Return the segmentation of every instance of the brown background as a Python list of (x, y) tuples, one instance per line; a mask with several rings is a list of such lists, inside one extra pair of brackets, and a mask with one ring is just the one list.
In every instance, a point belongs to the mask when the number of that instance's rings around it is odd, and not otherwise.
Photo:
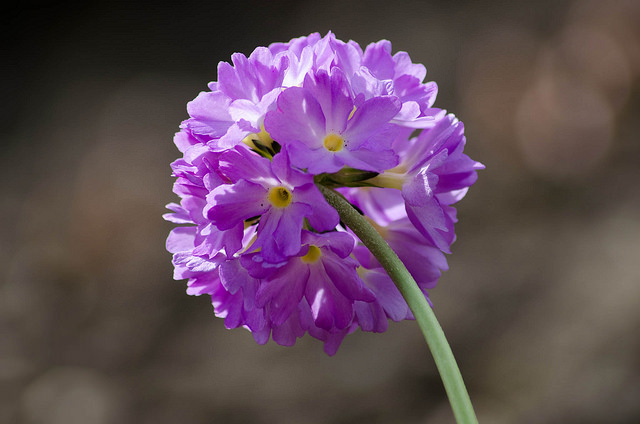
[(227, 331), (212, 314), (209, 299), (186, 296), (184, 282), (172, 281), (170, 258), (163, 245), (171, 225), (160, 220), (166, 203), (173, 201), (169, 163), (178, 156), (171, 137), (187, 114), (184, 106), (214, 79), (217, 62), (238, 51), (248, 54), (256, 46), (332, 29), (339, 38), (367, 44), (385, 37), (428, 67), (428, 79), (437, 81), (441, 89), (436, 105), (457, 114), (465, 122), (469, 154), (488, 166), (459, 208), (458, 238), (446, 272), (431, 298), (461, 367), (481, 423), (640, 423), (640, 119), (640, 3), (636, 1), (363, 1), (239, 2), (222, 7), (212, 2), (177, 2), (172, 6), (139, 2), (70, 3), (23, 2), (21, 7), (3, 7), (0, 121), (0, 422), (70, 424), (137, 423), (450, 423), (454, 421), (431, 357), (414, 322), (394, 323), (384, 335), (357, 333), (348, 337), (335, 357), (325, 357), (320, 343), (307, 337), (292, 348), (256, 345), (245, 330)]

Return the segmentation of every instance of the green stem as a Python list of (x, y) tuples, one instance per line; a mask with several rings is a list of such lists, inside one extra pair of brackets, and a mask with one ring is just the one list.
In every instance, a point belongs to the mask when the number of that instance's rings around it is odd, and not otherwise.
[(457, 423), (462, 424), (478, 423), (474, 410), (452, 351), (447, 341), (443, 331), (424, 295), (411, 275), (395, 253), (375, 229), (341, 194), (318, 183), (319, 188), (327, 200), (338, 212), (342, 222), (351, 229), (378, 260), (397, 286), (411, 309), (419, 325), (437, 366), (451, 405)]

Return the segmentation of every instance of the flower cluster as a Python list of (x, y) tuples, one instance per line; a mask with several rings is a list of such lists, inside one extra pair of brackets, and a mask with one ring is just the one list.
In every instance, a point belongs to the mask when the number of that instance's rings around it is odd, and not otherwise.
[(388, 40), (370, 44), (363, 51), (357, 43), (339, 41), (331, 32), (322, 38), (318, 33), (257, 49), (248, 57), (236, 52), (231, 63), (221, 62), (218, 67), (218, 80), (187, 105), (188, 117), (173, 140), (183, 156), (172, 164), (175, 192), (181, 199), (180, 204), (170, 203), (165, 219), (180, 225), (168, 236), (167, 249), (172, 253), (176, 279), (188, 279), (187, 294), (211, 296), (215, 314), (225, 320), (226, 328), (246, 327), (261, 345), (271, 338), (280, 345), (291, 345), (306, 333), (323, 341), (327, 354), (334, 354), (345, 335), (356, 330), (384, 332), (390, 319), (396, 321), (414, 318), (406, 303), (379, 263), (340, 220), (336, 211), (323, 199), (318, 183), (337, 190), (367, 217), (394, 249), (426, 295), (447, 267), (445, 256), (454, 240), (455, 209), (451, 205), (463, 197), (482, 165), (465, 156), (463, 126), (454, 116), (433, 107), (438, 88), (434, 82), (422, 83), (427, 71), (422, 65), (412, 63), (406, 52), (392, 53)]

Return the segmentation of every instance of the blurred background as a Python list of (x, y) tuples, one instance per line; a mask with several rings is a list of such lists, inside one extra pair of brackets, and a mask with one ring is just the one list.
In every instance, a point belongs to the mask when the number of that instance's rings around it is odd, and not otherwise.
[(175, 200), (169, 165), (180, 154), (171, 142), (189, 102), (216, 77), (216, 66), (235, 52), (249, 53), (257, 46), (318, 32), (366, 44), (385, 38), (425, 66), (440, 88), (437, 106), (454, 112), (466, 125), (468, 155), (488, 166), (459, 207), (458, 239), (449, 258), (450, 268), (430, 297), (458, 360), (481, 423), (640, 423), (640, 24), (640, 1), (320, 1), (188, 2), (26, 2), (2, 8), (0, 204), (0, 422), (68, 424), (145, 423), (453, 423), (453, 418), (433, 361), (415, 322), (393, 323), (384, 335), (356, 333), (348, 337), (334, 358), (324, 355), (321, 343), (307, 337), (292, 348), (256, 345), (248, 331), (225, 330), (206, 297), (187, 297), (183, 281), (172, 281), (172, 267), (163, 243), (172, 226), (161, 219), (165, 204)]

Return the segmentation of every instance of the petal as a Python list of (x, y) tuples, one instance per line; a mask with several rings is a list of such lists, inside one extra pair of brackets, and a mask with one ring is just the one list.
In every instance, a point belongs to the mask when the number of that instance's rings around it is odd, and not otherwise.
[(412, 234), (408, 235), (404, 232), (400, 233), (392, 230), (388, 233), (389, 244), (396, 253), (421, 288), (433, 288), (437, 283), (438, 279), (441, 275), (441, 270), (448, 269), (447, 261), (443, 253), (437, 248), (426, 243), (427, 240), (420, 241), (418, 237), (423, 238), (423, 236), (417, 232), (415, 228), (411, 227)]
[(343, 160), (344, 164), (357, 169), (381, 173), (386, 170), (392, 168), (398, 164), (399, 160), (398, 156), (391, 150), (375, 151), (364, 148), (353, 150), (344, 150), (340, 152), (339, 157)]
[(339, 156), (327, 150), (323, 147), (312, 149), (306, 145), (298, 142), (293, 142), (288, 147), (288, 149), (292, 164), (300, 168), (306, 169), (308, 173), (315, 175), (325, 172), (330, 173), (339, 171), (345, 165)]
[(340, 332), (338, 333), (332, 333), (329, 337), (325, 342), (323, 347), (325, 352), (328, 356), (334, 356), (337, 351), (347, 333), (345, 332)]
[(368, 287), (375, 293), (377, 300), (383, 308), (388, 316), (394, 321), (400, 321), (406, 319), (410, 312), (408, 305), (395, 285), (386, 273), (381, 269), (367, 271), (363, 274)]
[(343, 70), (346, 75), (352, 75), (362, 64), (362, 58), (363, 54), (359, 45), (352, 41), (346, 43), (332, 36), (329, 43), (334, 53), (334, 58), (331, 70), (333, 72), (337, 69)]
[(337, 211), (329, 205), (324, 197), (315, 184), (311, 183), (296, 188), (294, 194), (296, 201), (311, 206), (311, 214), (306, 216), (311, 226), (318, 231), (328, 231), (333, 229), (339, 224), (339, 217)]
[(230, 100), (227, 96), (220, 92), (201, 92), (196, 98), (187, 104), (187, 110), (192, 119), (186, 120), (183, 124), (194, 133), (207, 135), (211, 137), (219, 137), (224, 135), (233, 122), (231, 117), (228, 112)]
[(326, 330), (330, 330), (334, 327), (340, 329), (346, 328), (351, 321), (353, 314), (352, 302), (337, 290), (324, 271), (324, 267), (320, 266), (314, 266), (310, 273), (305, 292), (305, 296), (311, 309), (315, 325)]
[(272, 331), (273, 340), (278, 344), (284, 346), (291, 346), (295, 344), (296, 339), (303, 336), (305, 332), (302, 326), (301, 320), (296, 312), (293, 312), (285, 322), (280, 325), (274, 325)]
[(324, 239), (324, 243), (322, 245), (327, 247), (340, 258), (346, 258), (350, 255), (354, 248), (356, 241), (354, 237), (350, 233), (342, 232), (333, 232), (319, 235)]
[(212, 150), (216, 152), (220, 152), (225, 151), (241, 144), (243, 139), (253, 131), (241, 128), (241, 121), (239, 121), (230, 126), (226, 133), (221, 137), (217, 139), (212, 140), (207, 143), (207, 147)]
[(407, 203), (413, 206), (425, 206), (434, 198), (434, 190), (438, 182), (438, 176), (425, 169), (415, 175), (405, 179), (401, 191), (403, 197)]
[(260, 130), (260, 126), (266, 113), (274, 106), (277, 98), (283, 89), (279, 87), (272, 90), (263, 96), (257, 104), (249, 100), (243, 99), (239, 99), (232, 102), (229, 107), (229, 113), (234, 121), (245, 120), (251, 123), (253, 129), (256, 133)]
[(242, 231), (243, 223), (239, 222), (236, 226), (224, 231), (218, 230), (213, 224), (209, 223), (200, 232), (199, 237), (196, 238), (196, 247), (193, 251), (193, 255), (205, 256), (212, 258), (218, 254), (224, 248), (227, 256), (230, 256), (242, 248)]
[(258, 236), (253, 247), (261, 247), (264, 260), (273, 263), (281, 262), (290, 256), (296, 255), (301, 250), (301, 233), (304, 217), (308, 213), (310, 208), (306, 205), (293, 203), (287, 207), (281, 209), (273, 207), (268, 210), (261, 218), (258, 228)]
[[(450, 114), (440, 119), (434, 128), (421, 131), (411, 148), (410, 155), (407, 165), (409, 168), (409, 172), (413, 172), (418, 169), (426, 166), (428, 162), (433, 162), (434, 158), (440, 154), (444, 154), (439, 161), (445, 160), (448, 154), (445, 149), (447, 143), (461, 140), (462, 134), (457, 124), (458, 122), (454, 115)], [(454, 140), (449, 139), (454, 136)], [(435, 167), (435, 163), (431, 166)]]
[(477, 174), (476, 170), (484, 169), (484, 165), (471, 159), (466, 154), (459, 154), (454, 156), (450, 156), (441, 166), (433, 171), (439, 176), (437, 192), (447, 192), (462, 189), (473, 185), (477, 179)]
[(357, 262), (351, 258), (343, 258), (339, 259), (328, 255), (323, 255), (322, 260), (325, 270), (330, 280), (340, 292), (350, 300), (357, 300), (369, 302), (374, 301), (375, 297), (371, 291), (367, 288), (359, 277), (356, 271)]
[(281, 182), (291, 185), (296, 191), (299, 186), (310, 184), (313, 184), (313, 176), (309, 174), (301, 172), (293, 168), (289, 159), (289, 155), (287, 149), (283, 148), (279, 153), (274, 156), (271, 165), (271, 169), (274, 176)]
[(274, 325), (281, 325), (297, 308), (299, 303), (302, 298), (310, 273), (309, 268), (296, 260), (290, 262), (287, 266), (282, 268), (274, 277), (264, 280), (258, 289), (256, 296), (256, 305), (260, 308), (268, 308), (270, 317)]
[(219, 156), (219, 170), (234, 183), (242, 179), (255, 181), (256, 180), (261, 180), (272, 177), (271, 166), (271, 162), (267, 159), (244, 147), (240, 146), (226, 152)]
[(388, 327), (388, 322), (387, 315), (379, 302), (368, 303), (359, 301), (354, 303), (354, 309), (359, 326), (363, 331), (380, 333), (386, 331)]
[(338, 68), (333, 68), (330, 75), (324, 71), (320, 71), (315, 74), (314, 78), (309, 75), (305, 78), (303, 87), (309, 90), (321, 107), (325, 120), (325, 134), (334, 133), (342, 133), (346, 126), (347, 120), (353, 109), (353, 102), (349, 94), (347, 82), (343, 72)]
[(225, 289), (232, 294), (234, 294), (243, 288), (250, 285), (256, 280), (248, 275), (247, 271), (242, 267), (238, 259), (230, 260), (221, 263), (219, 267), (219, 274), (220, 280)]
[(215, 225), (221, 230), (226, 230), (249, 218), (263, 214), (270, 206), (267, 199), (267, 195), (268, 191), (260, 185), (249, 182), (245, 180), (241, 180), (234, 185), (222, 185), (213, 190), (207, 197), (207, 201), (211, 206), (207, 212), (207, 216), (211, 221)]
[(207, 273), (198, 275), (189, 279), (187, 285), (186, 294), (194, 296), (199, 296), (203, 294), (211, 294), (216, 292), (220, 287), (220, 283), (217, 277), (217, 273)]
[(408, 54), (408, 53), (400, 51), (393, 55), (393, 59), (395, 63), (395, 75), (408, 75), (413, 77), (420, 82), (424, 80), (427, 72), (426, 68), (421, 64), (413, 64)]
[(394, 93), (389, 92), (389, 81), (382, 81), (371, 74), (370, 69), (364, 68), (360, 68), (351, 78), (351, 87), (355, 94), (363, 94), (367, 99), (372, 97), (392, 94)]
[(183, 129), (174, 135), (174, 140), (173, 138), (174, 143), (180, 152), (183, 153), (190, 147), (199, 143), (199, 141), (189, 132)]
[(319, 103), (308, 90), (298, 87), (290, 87), (280, 94), (277, 101), (278, 109), (267, 113), (264, 122), (265, 128), (273, 139), (284, 145), (294, 142), (301, 142), (311, 148), (322, 147), (322, 141), (325, 135), (325, 118)]
[(387, 40), (382, 40), (376, 43), (372, 43), (367, 46), (364, 53), (363, 65), (370, 69), (374, 76), (379, 79), (392, 79), (395, 73), (394, 69), (396, 65), (391, 55), (391, 43)]
[(166, 204), (166, 208), (172, 210), (174, 213), (163, 214), (163, 218), (168, 221), (178, 224), (192, 224), (194, 223), (189, 216), (188, 212), (181, 206), (175, 203)]
[(401, 102), (395, 96), (381, 96), (369, 99), (357, 108), (353, 116), (349, 121), (347, 128), (343, 134), (346, 142), (348, 142), (350, 149), (355, 149), (370, 137), (380, 130), (386, 124), (401, 110)]
[(171, 230), (166, 242), (166, 248), (170, 253), (174, 253), (192, 251), (194, 247), (194, 243), (196, 231), (196, 227), (178, 227)]
[[(455, 235), (452, 221), (446, 217), (436, 200), (428, 204), (428, 206), (414, 207), (407, 205), (407, 216), (421, 234), (431, 240), (440, 249), (446, 253), (451, 253), (450, 248), (451, 243), (455, 240)], [(444, 230), (435, 227), (429, 224), (434, 221), (438, 222), (438, 227), (444, 226)]]
[(216, 270), (219, 264), (224, 258), (222, 257), (217, 257), (213, 259), (210, 259), (192, 255), (188, 253), (175, 253), (173, 260), (174, 265), (183, 265), (187, 267), (190, 271), (200, 273), (208, 273)]
[(254, 70), (249, 63), (248, 59), (242, 53), (233, 53), (232, 58), (233, 66), (226, 62), (219, 62), (217, 73), (218, 75), (218, 88), (223, 92), (233, 99), (243, 98), (258, 101), (256, 89), (256, 80)]
[(355, 189), (341, 190), (348, 200), (358, 207), (369, 217), (381, 225), (386, 225), (390, 222), (406, 217), (405, 202), (400, 191), (379, 187), (364, 187)]

